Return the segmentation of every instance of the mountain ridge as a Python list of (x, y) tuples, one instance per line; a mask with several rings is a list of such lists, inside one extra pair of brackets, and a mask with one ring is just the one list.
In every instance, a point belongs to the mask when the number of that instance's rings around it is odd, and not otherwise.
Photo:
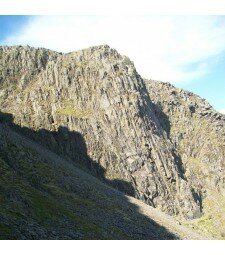
[[(224, 162), (223, 147), (225, 142), (217, 137), (217, 133), (224, 137), (223, 115), (217, 115), (207, 104), (205, 111), (200, 110), (201, 116), (193, 111), (200, 111), (196, 105), (201, 104), (201, 99), (194, 105), (186, 105), (185, 100), (196, 96), (188, 92), (180, 92), (166, 83), (162, 83), (150, 80), (144, 80), (137, 72), (132, 61), (107, 45), (103, 45), (65, 54), (59, 53), (41, 48), (35, 49), (31, 47), (0, 47), (0, 110), (8, 114), (12, 114), (16, 125), (26, 128), (24, 135), (70, 161), (81, 165), (93, 175), (103, 181), (123, 180), (127, 185), (114, 182), (116, 188), (130, 194), (130, 183), (134, 192), (133, 196), (169, 214), (188, 219), (198, 218), (205, 214), (205, 207), (204, 202), (209, 198), (208, 194), (215, 186), (214, 180), (201, 181), (202, 177), (206, 174), (215, 179), (220, 186), (219, 195), (224, 189)], [(188, 138), (180, 139), (184, 132), (186, 119), (192, 125), (196, 119), (196, 126), (206, 125), (206, 131), (199, 136), (200, 144), (204, 143), (209, 129), (213, 125), (213, 130), (210, 134), (207, 150), (200, 150), (200, 145), (196, 142), (196, 146), (188, 143)], [(76, 137), (71, 132), (79, 132), (86, 142), (86, 146), (83, 150)], [(207, 169), (201, 166), (207, 155), (209, 162), (215, 159)], [(188, 135), (199, 135), (195, 125), (192, 131), (187, 130)], [(216, 144), (220, 144), (213, 152), (209, 150), (210, 146), (214, 148)], [(221, 119), (208, 120), (208, 115)], [(198, 151), (194, 155), (190, 154), (192, 150)], [(217, 179), (217, 168), (220, 174)], [(176, 112), (176, 117), (170, 112)], [(189, 162), (185, 161), (185, 155)]]
[[(35, 72), (33, 76), (26, 72), (28, 82), (22, 85), (20, 91), (7, 97), (2, 106), (8, 112), (14, 114), (16, 123), (27, 126), (34, 129), (43, 128), (51, 130), (59, 125), (66, 126), (71, 130), (77, 130), (84, 135), (90, 156), (98, 162), (105, 168), (108, 175), (117, 176), (134, 183), (137, 196), (156, 207), (156, 202), (161, 208), (171, 214), (185, 210), (184, 214), (190, 217), (199, 211), (199, 207), (195, 202), (187, 183), (173, 161), (173, 154), (170, 144), (166, 141), (161, 128), (150, 106), (150, 100), (147, 90), (143, 81), (137, 73), (134, 64), (107, 46), (100, 46), (60, 56), (49, 61), (43, 70)], [(181, 187), (181, 195), (186, 197), (186, 209), (179, 194), (175, 196)], [(70, 149), (74, 144), (68, 144), (67, 155), (74, 152)], [(7, 58), (15, 59), (10, 50)], [(24, 65), (30, 65), (28, 57)], [(151, 168), (152, 176), (147, 175)], [(20, 102), (20, 110), (16, 101)], [(40, 54), (44, 54), (42, 49)], [(55, 143), (51, 137), (51, 142)], [(177, 187), (176, 182), (180, 182)], [(161, 196), (166, 197), (161, 200)], [(159, 195), (159, 187), (161, 195)]]

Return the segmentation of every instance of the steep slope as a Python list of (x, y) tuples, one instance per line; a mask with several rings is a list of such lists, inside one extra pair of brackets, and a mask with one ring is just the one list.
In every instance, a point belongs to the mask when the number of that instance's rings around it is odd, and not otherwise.
[[(78, 163), (90, 169), (90, 173), (102, 179), (120, 179), (132, 184), (134, 191), (134, 195), (149, 204), (171, 214), (181, 214), (188, 218), (200, 217), (200, 202), (194, 187), (191, 187), (187, 181), (182, 169), (178, 167), (177, 156), (172, 144), (168, 139), (153, 111), (152, 104), (144, 82), (137, 73), (131, 61), (107, 46), (99, 46), (67, 54), (60, 54), (42, 49), (35, 49), (28, 47), (1, 47), (0, 66), (1, 70), (0, 85), (0, 108), (3, 112), (12, 113), (17, 124), (36, 131), (42, 129), (42, 132), (29, 132), (29, 137), (68, 159)], [(79, 132), (86, 142), (86, 148), (82, 148), (74, 132)], [(121, 185), (124, 192), (130, 193), (129, 185)]]
[(225, 122), (225, 116), (215, 111), (206, 101), (194, 94), (174, 87), (168, 83), (164, 83), (151, 80), (145, 80), (156, 115), (160, 121), (162, 126), (176, 149), (180, 157), (179, 161), (181, 166), (185, 172), (185, 176), (190, 184), (195, 190), (202, 201), (203, 211), (205, 215), (203, 219), (194, 223), (194, 225), (202, 225), (202, 229), (208, 230), (212, 234), (217, 237), (225, 236), (225, 219), (224, 215), (225, 207)]
[[(14, 130), (16, 126), (14, 125), (9, 126), (2, 122), (2, 117), (1, 115), (0, 132), (0, 211), (0, 239), (180, 239), (203, 239), (205, 238), (188, 229), (177, 224), (172, 218), (132, 197), (127, 196), (122, 193), (111, 188), (92, 176), (79, 169), (78, 167), (25, 137)], [(10, 117), (9, 115), (3, 115), (4, 119)]]

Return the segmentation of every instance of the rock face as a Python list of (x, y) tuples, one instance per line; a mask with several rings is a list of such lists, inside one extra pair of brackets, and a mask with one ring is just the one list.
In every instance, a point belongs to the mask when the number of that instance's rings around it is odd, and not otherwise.
[[(224, 130), (223, 116), (216, 113), (205, 103), (199, 98), (192, 102), (193, 96), (185, 92), (179, 92), (169, 86), (150, 81), (144, 81), (137, 73), (133, 64), (127, 57), (122, 56), (107, 46), (99, 46), (72, 53), (62, 54), (43, 49), (36, 49), (29, 47), (0, 47), (0, 111), (13, 114), (16, 124), (35, 131), (26, 135), (67, 159), (89, 168), (92, 174), (101, 179), (118, 179), (130, 182), (135, 190), (135, 196), (149, 204), (171, 214), (181, 214), (187, 218), (194, 218), (201, 216), (202, 196), (206, 189), (199, 185), (206, 187), (208, 182), (214, 187), (220, 185), (223, 191), (224, 157), (224, 144), (217, 130)], [(82, 146), (77, 138), (76, 131), (83, 135), (86, 145)], [(204, 132), (200, 132), (199, 122), (205, 127)], [(129, 193), (128, 187), (117, 187), (122, 190)], [(192, 130), (192, 122), (196, 120), (196, 128)], [(201, 179), (206, 175), (214, 180)], [(211, 145), (215, 142), (219, 141), (212, 149)], [(163, 99), (164, 95), (170, 99)], [(216, 123), (212, 118), (217, 118)], [(198, 138), (200, 143), (195, 143)]]
[(146, 85), (149, 92), (150, 97), (153, 102), (154, 111), (168, 137), (174, 146), (179, 156), (179, 163), (183, 170), (188, 182), (194, 189), (198, 197), (202, 202), (202, 210), (205, 215), (204, 224), (204, 228), (207, 229), (218, 238), (225, 235), (225, 218), (224, 214), (225, 206), (225, 116), (217, 112), (203, 99), (192, 93), (176, 88), (169, 84), (151, 80), (145, 80)]
[(198, 193), (204, 195), (207, 190), (216, 190), (221, 193), (225, 194), (225, 140), (225, 116), (217, 112), (203, 99), (192, 93), (176, 88), (169, 84), (150, 80), (145, 80), (151, 98), (154, 104), (155, 113), (171, 141), (174, 145), (179, 155), (186, 176), (188, 180)]

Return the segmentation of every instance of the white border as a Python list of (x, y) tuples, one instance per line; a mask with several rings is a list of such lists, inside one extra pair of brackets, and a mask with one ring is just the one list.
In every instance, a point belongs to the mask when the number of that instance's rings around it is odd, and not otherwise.
[[(146, 15), (157, 14), (182, 15), (186, 14), (215, 15), (221, 15), (225, 14), (225, 0), (181, 0), (141, 0), (135, 1), (129, 0), (81, 0), (77, 1), (73, 0), (65, 0), (61, 1), (57, 0), (0, 0), (0, 14), (23, 15), (54, 15), (58, 14), (62, 15), (73, 14), (98, 15)], [(0, 241), (1, 249), (1, 253), (5, 255), (12, 254), (25, 254), (39, 255), (44, 254), (48, 255), (52, 254), (56, 255), (73, 254), (92, 254), (105, 255), (111, 254), (115, 255), (123, 254), (136, 255), (141, 254), (145, 255), (150, 254), (156, 255), (160, 254), (187, 255), (193, 254), (216, 255), (224, 254), (225, 241), (103, 241), (35, 241)]]
[(16, 254), (31, 255), (60, 255), (75, 254), (80, 255), (85, 254), (96, 255), (118, 255), (122, 254), (137, 255), (141, 254), (146, 255), (190, 255), (200, 254), (209, 255), (223, 255), (225, 242), (223, 241), (0, 241), (2, 254), (7, 255)]
[(62, 14), (60, 15), (74, 14), (97, 15), (147, 15), (153, 14), (185, 15), (195, 14), (204, 15), (221, 15), (225, 14), (225, 0), (0, 0), (0, 14), (39, 15), (55, 15)]

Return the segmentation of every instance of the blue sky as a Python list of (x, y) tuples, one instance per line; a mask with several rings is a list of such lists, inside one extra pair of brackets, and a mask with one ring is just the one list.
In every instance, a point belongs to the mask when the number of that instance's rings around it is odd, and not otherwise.
[(179, 83), (176, 84), (176, 86), (180, 87), (195, 93), (206, 99), (215, 109), (225, 114), (225, 53), (222, 53), (218, 62), (214, 64), (210, 70), (203, 76), (183, 84)]
[(129, 56), (134, 63), (139, 73), (145, 78), (167, 81), (177, 86), (193, 92), (208, 100), (217, 110), (225, 113), (225, 16), (116, 16), (118, 17), (110, 16), (0, 16), (0, 45), (29, 45), (37, 47), (44, 47), (63, 52), (73, 51), (95, 45), (107, 44), (116, 49), (122, 54)]
[(0, 15), (0, 41), (2, 42), (6, 38), (17, 31), (18, 30), (24, 25), (27, 23), (30, 17), (28, 16), (10, 16), (12, 15), (6, 16), (2, 15), (1, 17)]

